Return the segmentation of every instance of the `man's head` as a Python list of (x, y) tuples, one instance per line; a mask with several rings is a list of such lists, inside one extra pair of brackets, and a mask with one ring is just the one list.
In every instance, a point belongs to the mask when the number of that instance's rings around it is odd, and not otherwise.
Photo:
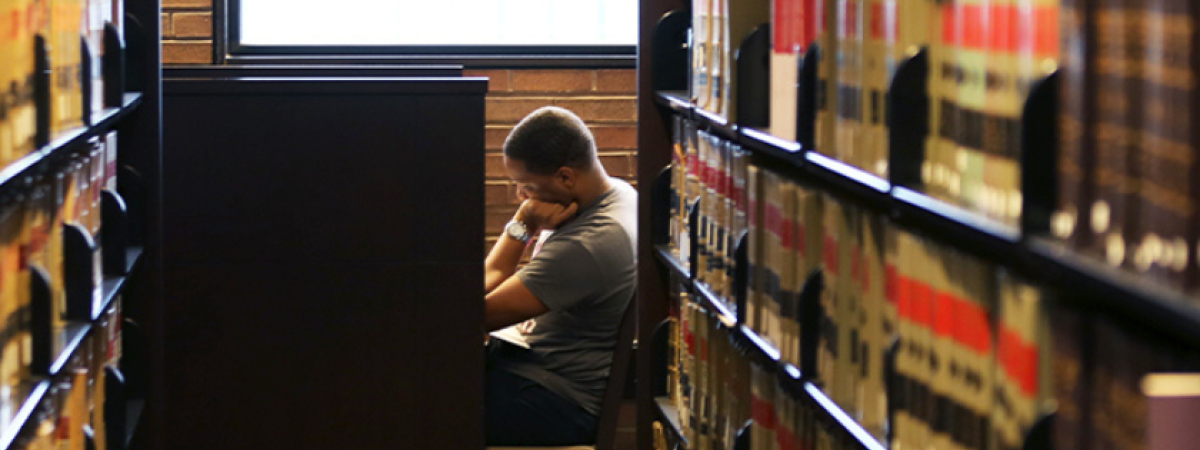
[(538, 109), (527, 116), (512, 130), (503, 147), (505, 168), (522, 193), (530, 198), (549, 202), (566, 204), (574, 201), (581, 184), (593, 177), (599, 165), (593, 136), (581, 119), (566, 109), (548, 106)]

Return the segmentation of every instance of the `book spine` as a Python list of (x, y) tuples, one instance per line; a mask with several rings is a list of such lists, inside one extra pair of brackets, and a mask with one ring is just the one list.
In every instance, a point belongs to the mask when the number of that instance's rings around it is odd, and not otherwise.
[(708, 108), (711, 93), (712, 78), (710, 73), (711, 17), (715, 0), (692, 0), (692, 57), (690, 90), (692, 102), (700, 108)]
[(796, 140), (796, 121), (798, 66), (800, 47), (798, 34), (803, 32), (805, 21), (800, 0), (774, 0), (772, 4), (772, 41), (770, 85), (771, 98), (770, 103), (769, 128), (771, 134), (784, 139)]
[(859, 149), (862, 139), (861, 129), (862, 89), (862, 52), (863, 42), (861, 28), (862, 4), (864, 0), (837, 0), (837, 7), (837, 94), (836, 98), (835, 135), (835, 149), (822, 149), (828, 154), (844, 162), (854, 165), (859, 165)]
[(763, 249), (764, 233), (763, 194), (760, 170), (755, 164), (749, 164), (746, 169), (747, 186), (746, 193), (748, 208), (747, 222), (748, 226), (747, 251), (747, 260), (749, 265), (746, 272), (748, 276), (746, 310), (740, 314), (745, 324), (755, 331), (761, 331), (762, 315), (761, 297), (763, 292), (764, 268)]
[(928, 90), (930, 94), (930, 138), (926, 144), (926, 156), (922, 166), (922, 180), (927, 192), (934, 197), (949, 201), (956, 198), (960, 189), (961, 177), (954, 157), (956, 150), (958, 109), (955, 100), (958, 93), (959, 68), (957, 58), (958, 37), (955, 19), (961, 0), (951, 0), (940, 3), (932, 0), (920, 4), (928, 6), (925, 11), (933, 30), (930, 37), (930, 73)]
[(966, 209), (982, 211), (982, 200), (986, 187), (983, 182), (986, 162), (983, 152), (982, 123), (987, 106), (986, 91), (987, 59), (986, 45), (987, 41), (987, 0), (959, 0), (955, 5), (955, 34), (957, 45), (955, 57), (959, 74), (955, 100), (956, 114), (955, 132), (957, 137), (953, 155), (955, 165), (961, 175), (958, 193), (951, 192), (955, 202)]
[(837, 13), (838, 0), (816, 0), (817, 10), (816, 18), (817, 40), (820, 45), (821, 55), (817, 76), (817, 112), (815, 136), (815, 145), (817, 150), (831, 155), (836, 151), (836, 120), (838, 100), (838, 64)]
[(1188, 227), (1196, 210), (1189, 179), (1196, 172), (1197, 156), (1193, 142), (1190, 138), (1192, 118), (1191, 111), (1195, 94), (1192, 59), (1195, 30), (1186, 3), (1172, 0), (1147, 1), (1141, 28), (1149, 32), (1142, 35), (1145, 54), (1141, 74), (1144, 127), (1137, 137), (1138, 167), (1142, 175), (1139, 181), (1138, 215), (1143, 225), (1133, 253), (1133, 267), (1138, 271), (1179, 290), (1186, 289), (1186, 271), (1188, 264)]
[(980, 141), (985, 170), (982, 174), (982, 190), (978, 203), (982, 212), (998, 220), (1013, 224), (1019, 221), (1021, 208), (1020, 177), (1020, 118), (1028, 88), (1035, 79), (1033, 46), (1022, 45), (1028, 41), (1036, 23), (1025, 16), (1031, 14), (1033, 0), (989, 0), (987, 7), (989, 16), (985, 36), (987, 66), (985, 86), (985, 107), (981, 122)]
[(15, 59), (15, 48), (22, 28), (19, 23), (22, 16), (18, 10), (16, 0), (0, 0), (0, 61), (4, 61), (4, 67), (0, 68), (0, 86), (5, 87), (0, 90), (0, 163), (11, 160), (13, 152), (14, 139), (12, 111), (15, 101), (14, 94), (8, 87), (16, 82), (19, 65)]
[(886, 0), (866, 0), (863, 10), (862, 26), (863, 46), (863, 87), (861, 117), (865, 131), (863, 138), (861, 166), (864, 170), (886, 178), (886, 155), (885, 100), (888, 87), (888, 75), (885, 60), (888, 51), (885, 22), (887, 18), (885, 11)]
[(823, 389), (836, 401), (841, 381), (838, 361), (841, 347), (838, 341), (840, 336), (837, 319), (838, 307), (842, 294), (840, 255), (841, 233), (844, 228), (844, 218), (841, 205), (833, 198), (826, 197), (824, 203), (824, 238), (822, 249), (824, 256), (822, 269), (824, 273), (824, 287), (820, 296), (821, 306), (819, 356), (817, 374), (823, 385)]
[(780, 306), (779, 319), (779, 348), (782, 361), (795, 364), (791, 350), (795, 345), (794, 322), (793, 318), (799, 291), (797, 278), (799, 259), (799, 252), (802, 247), (802, 239), (798, 232), (798, 227), (802, 224), (799, 212), (801, 188), (793, 182), (788, 181), (783, 184), (781, 199), (783, 204), (781, 229), (782, 241), (782, 257), (780, 269), (781, 279), (777, 301)]
[(766, 198), (765, 212), (767, 229), (765, 242), (763, 247), (766, 261), (766, 267), (763, 294), (763, 325), (760, 331), (765, 339), (772, 345), (778, 348), (780, 344), (780, 337), (778, 333), (779, 311), (779, 298), (781, 278), (782, 241), (783, 237), (782, 232), (783, 213), (781, 195), (783, 179), (776, 172), (764, 171), (765, 176), (763, 181)]
[(1136, 120), (1133, 107), (1133, 89), (1129, 80), (1132, 63), (1130, 27), (1125, 0), (1098, 0), (1095, 15), (1097, 52), (1095, 66), (1097, 74), (1097, 92), (1095, 136), (1096, 151), (1095, 200), (1091, 208), (1090, 226), (1099, 252), (1112, 266), (1126, 265), (1126, 234), (1131, 225), (1130, 201), (1136, 191), (1134, 183), (1135, 169), (1129, 166), (1129, 146), (1136, 131)]
[(1093, 0), (1062, 0), (1061, 41), (1062, 52), (1060, 70), (1062, 87), (1058, 93), (1059, 112), (1058, 117), (1058, 203), (1051, 225), (1051, 234), (1065, 241), (1071, 248), (1082, 249), (1091, 246), (1091, 228), (1086, 221), (1091, 217), (1092, 191), (1094, 184), (1094, 151), (1093, 137), (1095, 90), (1093, 44), (1089, 46), (1089, 39), (1095, 39), (1089, 5), (1094, 4)]

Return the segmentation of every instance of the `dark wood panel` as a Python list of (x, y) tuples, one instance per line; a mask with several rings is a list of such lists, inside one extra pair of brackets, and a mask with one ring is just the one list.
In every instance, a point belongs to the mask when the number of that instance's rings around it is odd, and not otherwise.
[(190, 66), (168, 67), (163, 69), (163, 77), (168, 78), (208, 78), (270, 76), (321, 77), (361, 77), (365, 76), (386, 77), (451, 77), (462, 76), (463, 66), (453, 65), (329, 65), (322, 64), (290, 65), (258, 64), (253, 65)]
[(246, 83), (241, 80), (208, 80), (197, 90), (167, 80), (164, 107), (164, 267), (167, 340), (167, 449), (248, 448), (482, 448), (482, 336), (483, 184), (484, 80), (458, 79), (457, 89), (425, 79), (413, 82), (436, 87), (427, 92), (397, 80), (378, 81), (391, 86), (373, 92), (346, 79), (294, 84)]

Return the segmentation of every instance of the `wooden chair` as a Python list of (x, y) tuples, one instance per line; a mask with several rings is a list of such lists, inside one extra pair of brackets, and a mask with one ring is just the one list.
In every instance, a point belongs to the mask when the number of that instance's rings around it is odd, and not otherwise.
[(598, 424), (596, 442), (594, 446), (587, 445), (536, 447), (486, 447), (489, 450), (613, 450), (616, 436), (617, 427), (628, 371), (630, 365), (633, 342), (636, 334), (636, 293), (631, 299), (622, 319), (606, 389), (602, 402)]

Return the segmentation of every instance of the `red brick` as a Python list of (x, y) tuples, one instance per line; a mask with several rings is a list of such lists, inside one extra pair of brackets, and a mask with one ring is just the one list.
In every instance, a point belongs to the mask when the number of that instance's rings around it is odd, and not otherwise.
[(485, 234), (490, 236), (497, 235), (502, 232), (504, 227), (516, 212), (516, 206), (487, 206), (485, 216)]
[(211, 38), (213, 34), (212, 12), (181, 12), (172, 14), (173, 18), (173, 30), (176, 37), (183, 38)]
[(464, 70), (464, 76), (473, 77), (487, 77), (489, 80), (489, 93), (508, 92), (512, 91), (510, 79), (511, 75), (509, 70)]
[(609, 175), (624, 178), (629, 177), (632, 173), (629, 155), (626, 153), (621, 153), (607, 154), (603, 153), (599, 155), (601, 163)]
[(163, 64), (211, 64), (213, 59), (212, 51), (213, 53), (212, 41), (163, 41), (162, 45), (163, 59)]
[(501, 150), (506, 139), (513, 127), (509, 126), (488, 126), (485, 130), (485, 148), (489, 150)]
[(588, 70), (513, 70), (512, 75), (512, 87), (514, 91), (527, 92), (589, 92), (593, 86), (594, 71)]
[(485, 247), (484, 252), (485, 255), (489, 253), (496, 242), (499, 238), (492, 236), (488, 236), (490, 237), (485, 238), (485, 244), (484, 242)]
[(508, 205), (513, 203), (511, 199), (513, 193), (510, 183), (506, 182), (485, 182), (485, 204), (489, 206), (496, 205)]
[(167, 10), (178, 8), (201, 9), (207, 9), (211, 10), (213, 8), (213, 4), (212, 0), (162, 0), (162, 9)]
[(637, 119), (636, 98), (632, 97), (615, 97), (611, 98), (597, 97), (587, 98), (566, 98), (553, 100), (555, 105), (571, 110), (585, 121), (616, 122), (633, 122)]
[(486, 114), (488, 123), (509, 123), (514, 124), (518, 122), (527, 115), (540, 107), (552, 104), (554, 100), (547, 98), (497, 98), (494, 97), (486, 99)]
[(591, 128), (597, 144), (597, 147), (601, 149), (637, 149), (637, 128), (634, 126), (597, 126)]
[(169, 38), (174, 36), (174, 33), (172, 25), (171, 14), (165, 13), (161, 13), (162, 31), (162, 36), (165, 38)]
[(596, 92), (602, 92), (636, 94), (637, 88), (636, 69), (618, 69), (616, 70), (596, 70)]
[(488, 179), (508, 180), (508, 176), (503, 164), (503, 156), (499, 153), (490, 153), (485, 155), (485, 177)]

